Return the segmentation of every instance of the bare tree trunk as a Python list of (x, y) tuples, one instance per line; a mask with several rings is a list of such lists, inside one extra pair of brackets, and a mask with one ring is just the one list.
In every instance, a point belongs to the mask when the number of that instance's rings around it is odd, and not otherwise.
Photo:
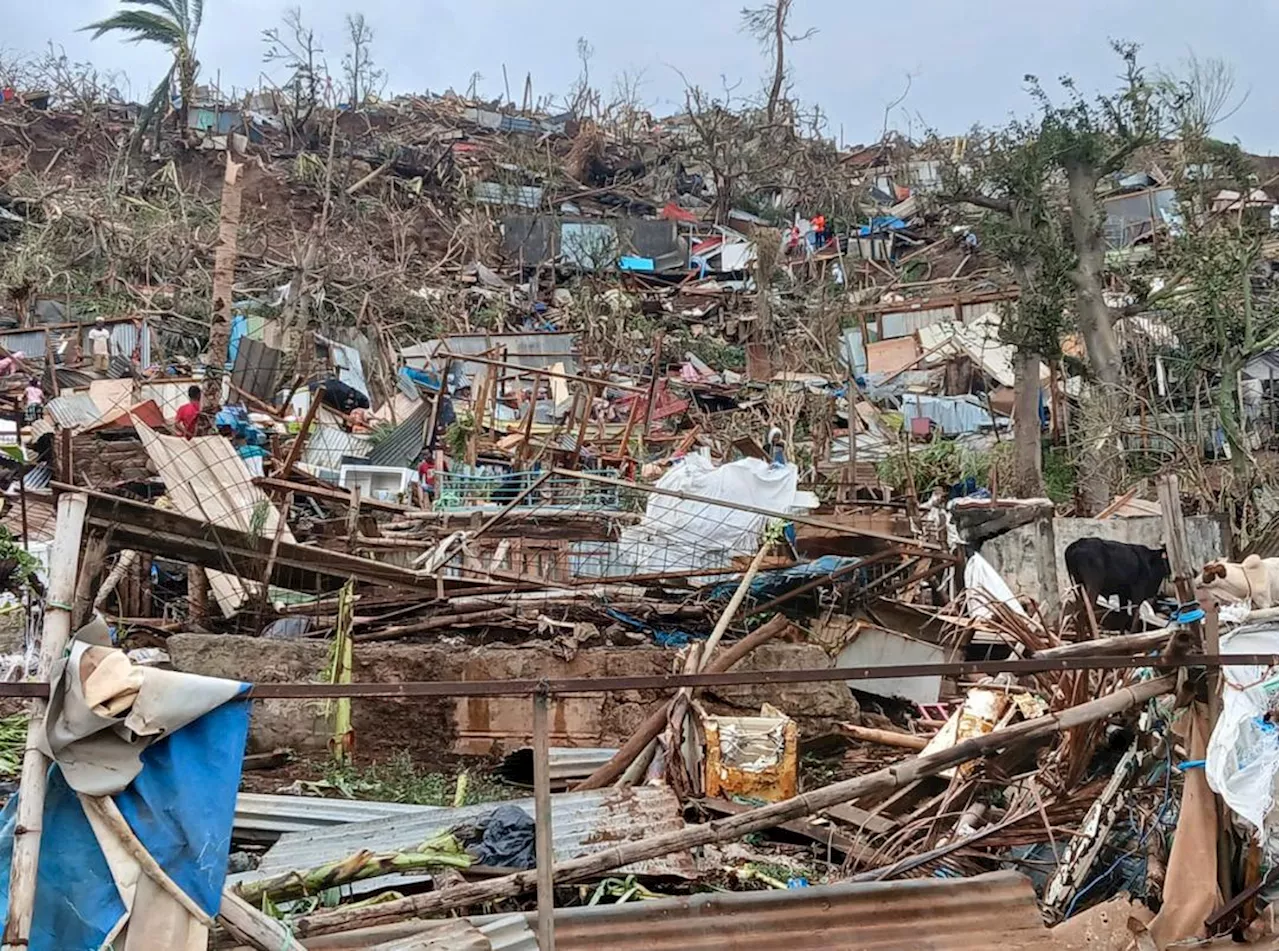
[(1082, 442), (1081, 492), (1087, 515), (1096, 514), (1109, 502), (1113, 485), (1120, 478), (1119, 455), (1114, 449), (1114, 437), (1110, 430), (1122, 408), (1123, 369), (1111, 311), (1103, 298), (1103, 274), (1105, 258), (1101, 213), (1096, 197), (1097, 171), (1092, 165), (1069, 163), (1066, 167), (1071, 230), (1078, 263), (1070, 276), (1076, 291), (1077, 318), (1095, 381), (1092, 410), (1084, 415), (1098, 425), (1089, 427)]
[(1217, 412), (1226, 443), (1230, 450), (1232, 469), (1243, 484), (1248, 484), (1253, 464), (1241, 413), (1239, 390), (1239, 376), (1243, 361), (1238, 358), (1230, 357), (1224, 359), (1221, 369), (1221, 379), (1216, 396)]
[(1044, 494), (1040, 429), (1039, 397), (1040, 393), (1040, 355), (1033, 351), (1018, 350), (1014, 358), (1015, 402), (1013, 413), (1014, 463), (1011, 491), (1014, 495), (1024, 498), (1040, 497)]
[(785, 26), (790, 0), (775, 0), (774, 19), (774, 39), (775, 65), (774, 76), (767, 104), (767, 117), (769, 124), (773, 123), (785, 76), (784, 44), (786, 39)]
[(207, 412), (221, 403), (221, 380), (227, 360), (233, 314), (234, 278), (241, 204), (241, 186), (239, 175), (242, 166), (234, 161), (228, 149), (221, 199), (218, 237), (214, 260), (212, 314), (208, 352), (208, 371), (204, 383), (202, 404)]

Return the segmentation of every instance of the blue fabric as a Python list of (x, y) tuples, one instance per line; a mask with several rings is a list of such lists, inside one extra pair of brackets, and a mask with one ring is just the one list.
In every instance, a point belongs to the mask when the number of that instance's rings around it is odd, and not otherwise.
[[(826, 555), (812, 561), (787, 568), (759, 572), (752, 581), (749, 593), (752, 598), (775, 597), (803, 584), (828, 575), (840, 569), (860, 562), (859, 558)], [(740, 583), (740, 577), (716, 584), (709, 593), (710, 600), (730, 599)]]
[(439, 376), (429, 371), (406, 366), (401, 368), (400, 373), (403, 377), (415, 384), (421, 385), (433, 390), (439, 390), (441, 386)]
[[(113, 798), (130, 827), (165, 872), (211, 917), (217, 913), (226, 875), (236, 798), (249, 722), (250, 702), (242, 697), (218, 708), (150, 746), (142, 755), (142, 770), (129, 787)], [(50, 768), (37, 880), (37, 894), (29, 951), (96, 951), (126, 912), (107, 863), (76, 796), (56, 765)], [(18, 798), (15, 794), (0, 815), (0, 909), (8, 910), (10, 866)]]
[(233, 316), (231, 327), (230, 339), (228, 345), (228, 368), (233, 367), (237, 358), (240, 342), (242, 338), (248, 335), (248, 320), (244, 314), (238, 313)]
[(708, 635), (704, 633), (692, 633), (680, 630), (658, 630), (638, 618), (613, 608), (608, 608), (605, 613), (612, 618), (635, 629), (652, 635), (656, 644), (663, 647), (683, 647), (692, 641), (705, 639)]

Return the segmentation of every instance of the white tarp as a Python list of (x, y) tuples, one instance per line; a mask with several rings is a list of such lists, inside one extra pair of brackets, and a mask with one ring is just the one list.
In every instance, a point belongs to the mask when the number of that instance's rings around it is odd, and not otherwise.
[[(734, 556), (754, 555), (759, 545), (760, 535), (768, 519), (760, 515), (711, 503), (651, 494), (641, 523), (623, 530), (619, 544), (619, 559), (637, 573), (646, 573), (709, 570), (730, 567)], [(716, 467), (702, 455), (689, 455), (655, 483), (657, 488), (706, 498), (741, 503), (785, 515), (796, 507), (798, 472), (793, 463), (775, 467), (759, 459), (745, 458)]]

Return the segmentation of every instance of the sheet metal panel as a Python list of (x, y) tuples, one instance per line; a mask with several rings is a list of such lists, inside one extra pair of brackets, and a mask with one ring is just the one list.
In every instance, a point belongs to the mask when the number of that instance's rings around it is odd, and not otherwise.
[(283, 356), (281, 351), (253, 338), (247, 336), (240, 339), (234, 366), (231, 375), (231, 382), (241, 390), (267, 402), (274, 398), (275, 383)]
[(45, 359), (45, 344), (46, 332), (42, 330), (20, 330), (0, 333), (0, 346), (11, 353), (20, 351), (26, 356), (35, 359)]
[(423, 451), (432, 408), (432, 402), (421, 401), (416, 409), (389, 434), (381, 439), (376, 446), (372, 446), (368, 454), (369, 465), (388, 467), (412, 468)]
[[(648, 951), (717, 951), (728, 947), (739, 951), (830, 951), (835, 948), (862, 951), (900, 951), (911, 948), (932, 951), (1027, 947), (1048, 943), (1049, 933), (1042, 922), (1031, 881), (1016, 872), (998, 872), (971, 878), (856, 883), (771, 891), (699, 894), (683, 898), (557, 909), (554, 917), (557, 951), (626, 951), (633, 948)], [(532, 929), (537, 916), (525, 916)]]
[[(415, 813), (346, 824), (305, 832), (287, 833), (264, 855), (257, 871), (245, 875), (265, 876), (300, 868), (311, 868), (343, 859), (365, 848), (377, 852), (409, 849), (444, 829), (480, 819), (499, 805), (514, 805), (532, 816), (535, 808), (532, 797), (504, 803), (488, 803), (454, 809), (441, 807), (419, 807)], [(638, 787), (627, 791), (603, 790), (552, 795), (552, 817), (554, 850), (557, 861), (600, 851), (613, 845), (683, 828), (679, 802), (667, 787)], [(692, 859), (687, 852), (640, 864), (631, 871), (682, 876), (693, 875)]]
[(61, 429), (79, 429), (91, 425), (99, 420), (104, 413), (87, 393), (73, 393), (56, 397), (44, 404), (44, 411)]
[[(420, 368), (430, 365), (439, 370), (443, 365), (444, 357), (436, 355), (445, 353), (475, 355), (499, 348), (505, 348), (507, 362), (526, 369), (548, 369), (557, 363), (562, 364), (565, 372), (578, 373), (578, 366), (575, 354), (577, 335), (573, 333), (555, 332), (535, 332), (519, 334), (478, 334), (452, 335), (446, 338), (429, 340), (401, 349), (401, 355), (409, 365)], [(477, 363), (463, 363), (463, 372), (472, 377), (484, 366)]]
[(317, 425), (312, 428), (301, 456), (301, 460), (305, 465), (315, 468), (333, 470), (340, 469), (344, 456), (351, 456), (366, 460), (373, 449), (370, 436), (348, 433), (336, 426)]
[[(357, 822), (364, 822), (432, 811), (435, 807), (389, 802), (326, 799), (295, 796), (241, 793), (237, 797), (234, 826), (237, 833), (252, 832), (278, 833), (303, 832)], [(52, 513), (53, 508), (50, 502), (47, 506)]]

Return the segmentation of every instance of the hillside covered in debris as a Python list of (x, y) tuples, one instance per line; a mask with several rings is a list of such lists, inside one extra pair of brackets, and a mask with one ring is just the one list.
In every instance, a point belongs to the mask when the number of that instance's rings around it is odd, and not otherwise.
[[(1223, 96), (1199, 74), (1171, 78), (1117, 43), (1118, 85), (1095, 94), (1030, 81), (1025, 114), (1002, 127), (839, 144), (786, 93), (786, 0), (768, 9), (776, 71), (759, 100), (728, 102), (690, 86), (683, 110), (661, 117), (581, 83), (562, 109), (447, 93), (374, 97), (354, 72), (346, 102), (325, 94), (298, 16), (266, 39), (296, 74), (286, 88), (227, 96), (194, 63), (200, 5), (165, 0), (143, 39), (168, 38), (174, 66), (150, 103), (124, 102), (54, 56), (11, 70), (0, 106), (0, 569), (16, 630), (2, 695), (35, 699), (0, 862), (11, 863), (6, 934), (41, 947), (101, 947), (122, 929), (146, 946), (456, 948), (692, 947), (709, 927), (730, 947), (944, 947), (1167, 948), (1185, 939), (1275, 941), (1276, 786), (1277, 464), (1277, 163), (1212, 137)], [(92, 909), (43, 836), (110, 897)], [(90, 28), (141, 31), (140, 21), (109, 20)]]

